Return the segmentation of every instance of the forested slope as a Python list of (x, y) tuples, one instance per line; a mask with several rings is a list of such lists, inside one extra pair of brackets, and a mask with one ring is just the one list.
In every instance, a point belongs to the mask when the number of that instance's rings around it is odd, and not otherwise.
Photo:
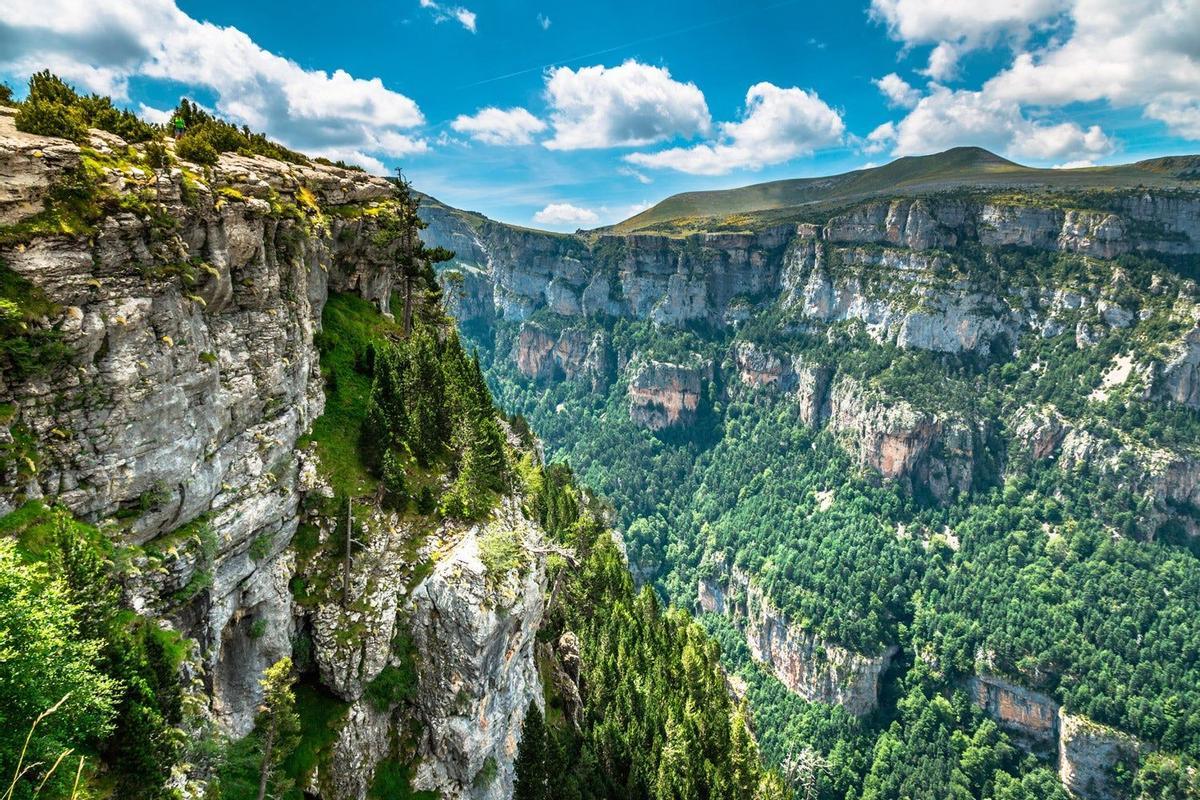
[[(822, 797), (1044, 796), (1046, 774), (1081, 797), (1170, 797), (1195, 792), (1195, 760), (1200, 754), (1198, 514), (1200, 463), (1196, 277), (1200, 274), (1200, 198), (1183, 183), (1172, 189), (1003, 189), (967, 183), (959, 188), (862, 201), (749, 232), (599, 235), (582, 255), (525, 233), (479, 238), (485, 268), (461, 284), (454, 264), (443, 275), (502, 407), (525, 414), (544, 437), (551, 458), (566, 458), (613, 508), (638, 578), (703, 615), (746, 688), (768, 758), (779, 765), (814, 750), (833, 767), (819, 770)], [(931, 724), (959, 743), (981, 729), (974, 707), (1032, 755), (1009, 779), (963, 780), (949, 749), (935, 755)]]

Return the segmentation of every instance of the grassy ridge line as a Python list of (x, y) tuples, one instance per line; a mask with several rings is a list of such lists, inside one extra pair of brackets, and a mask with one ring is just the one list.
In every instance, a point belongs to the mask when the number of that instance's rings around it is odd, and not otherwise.
[(1089, 189), (1151, 187), (1176, 188), (1200, 183), (1200, 156), (1168, 157), (1124, 165), (1070, 169), (1033, 168), (1017, 164), (980, 148), (960, 147), (933, 155), (901, 158), (883, 166), (824, 177), (780, 180), (727, 190), (691, 192), (677, 194), (604, 231), (621, 234), (648, 229), (667, 221), (690, 217), (712, 217), (780, 209), (815, 203), (861, 199), (878, 194), (900, 195), (971, 186), (981, 188), (1012, 188), (1041, 186), (1054, 189)]

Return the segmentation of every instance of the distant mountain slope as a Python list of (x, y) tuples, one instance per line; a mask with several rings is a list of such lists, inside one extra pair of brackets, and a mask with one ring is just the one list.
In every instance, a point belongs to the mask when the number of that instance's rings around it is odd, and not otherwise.
[(1072, 169), (1045, 169), (1022, 166), (979, 147), (958, 147), (933, 155), (901, 158), (882, 166), (825, 177), (780, 180), (728, 190), (681, 193), (670, 197), (652, 207), (604, 231), (622, 233), (667, 227), (666, 223), (683, 219), (710, 219), (858, 200), (877, 195), (909, 195), (968, 187), (973, 189), (1000, 188), (1096, 189), (1200, 185), (1200, 155), (1167, 157), (1125, 165)]

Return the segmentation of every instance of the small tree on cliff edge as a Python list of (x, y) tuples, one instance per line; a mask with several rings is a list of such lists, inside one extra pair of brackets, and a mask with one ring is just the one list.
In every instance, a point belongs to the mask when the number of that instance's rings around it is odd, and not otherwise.
[(277, 768), (299, 741), (300, 721), (295, 709), (296, 700), (293, 690), (294, 678), (291, 658), (285, 657), (266, 669), (260, 683), (264, 692), (263, 701), (259, 708), (256, 726), (262, 741), (262, 759), (257, 800), (264, 800), (269, 783)]
[(418, 215), (420, 198), (414, 194), (408, 181), (403, 175), (401, 169), (396, 168), (396, 188), (397, 210), (394, 218), (383, 220), (376, 240), (396, 247), (404, 298), (403, 323), (405, 335), (411, 333), (414, 306), (419, 294), (424, 292), (431, 301), (437, 299), (439, 291), (433, 264), (451, 260), (456, 256), (453, 252), (441, 247), (429, 248), (420, 240), (419, 232), (428, 226)]

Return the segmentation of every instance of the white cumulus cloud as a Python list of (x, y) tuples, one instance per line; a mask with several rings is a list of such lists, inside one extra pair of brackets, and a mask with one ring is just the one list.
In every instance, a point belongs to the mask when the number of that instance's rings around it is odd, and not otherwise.
[(717, 175), (740, 169), (757, 170), (764, 166), (783, 162), (841, 142), (845, 131), (841, 114), (828, 105), (815, 93), (796, 88), (781, 88), (763, 81), (749, 88), (742, 121), (721, 123), (719, 137), (714, 141), (687, 147), (677, 147), (653, 153), (635, 153), (625, 157), (628, 162), (642, 167), (671, 169), (692, 174)]
[(547, 129), (546, 123), (533, 115), (526, 109), (518, 107), (505, 110), (495, 107), (488, 107), (478, 111), (473, 115), (460, 115), (451, 122), (452, 130), (469, 135), (474, 140), (491, 145), (527, 145), (532, 143), (534, 135)]
[(1022, 38), (1035, 28), (1065, 11), (1070, 0), (872, 0), (870, 10), (872, 17), (885, 23), (893, 37), (908, 44), (923, 44), (943, 42), (964, 42), (974, 46), (989, 43), (1002, 36)]
[(568, 203), (551, 203), (533, 215), (532, 219), (536, 223), (554, 226), (571, 226), (594, 225), (599, 221), (599, 216), (595, 211)]
[(935, 85), (932, 92), (921, 100), (915, 108), (890, 131), (877, 130), (879, 141), (887, 141), (885, 134), (894, 133), (893, 154), (899, 156), (925, 154), (960, 145), (974, 145), (998, 151), (1014, 157), (1044, 161), (1056, 161), (1089, 159), (1111, 154), (1116, 144), (1096, 124), (1086, 129), (1073, 122), (1053, 123), (1028, 117), (1016, 102), (1001, 99), (982, 91), (954, 90)]
[[(872, 0), (871, 12), (905, 48), (935, 43), (926, 74), (942, 83), (954, 76), (958, 56), (973, 49), (1001, 44), (1012, 50), (1011, 63), (980, 86), (980, 104), (1035, 109), (1040, 113), (1075, 103), (1101, 102), (1118, 109), (1140, 109), (1145, 117), (1162, 122), (1169, 132), (1185, 139), (1200, 140), (1200, 4), (1194, 0), (921, 0)], [(1085, 148), (1094, 145), (1098, 137), (1090, 136), (1091, 145), (1077, 133), (1046, 133), (1051, 126), (1038, 124), (1038, 141), (1023, 149), (1037, 152), (1047, 140), (1073, 139)], [(1053, 35), (1031, 36), (1035, 31)]]
[(545, 92), (555, 136), (545, 142), (547, 148), (561, 150), (647, 145), (679, 136), (690, 137), (708, 132), (711, 122), (704, 95), (695, 84), (674, 80), (667, 69), (629, 60), (617, 67), (591, 66), (576, 70), (559, 66), (548, 73)]
[(958, 65), (960, 50), (958, 45), (948, 42), (941, 42), (930, 52), (926, 68), (922, 72), (933, 80), (944, 82), (954, 79), (958, 73)]
[(894, 107), (911, 108), (916, 105), (921, 96), (921, 92), (912, 86), (897, 74), (893, 72), (883, 77), (872, 81), (887, 99), (889, 105)]
[(379, 157), (398, 157), (426, 151), (428, 143), (408, 132), (425, 122), (414, 100), (386, 88), (378, 78), (359, 79), (341, 70), (330, 72), (303, 68), (295, 62), (265, 50), (238, 29), (197, 21), (180, 10), (172, 0), (124, 0), (119, 3), (95, 3), (76, 0), (43, 0), (35, 4), (18, 0), (0, 0), (0, 71), (22, 75), (47, 67), (83, 88), (127, 100), (131, 77), (167, 80), (213, 91), (216, 110), (222, 115), (264, 131), (293, 148), (382, 169)]

